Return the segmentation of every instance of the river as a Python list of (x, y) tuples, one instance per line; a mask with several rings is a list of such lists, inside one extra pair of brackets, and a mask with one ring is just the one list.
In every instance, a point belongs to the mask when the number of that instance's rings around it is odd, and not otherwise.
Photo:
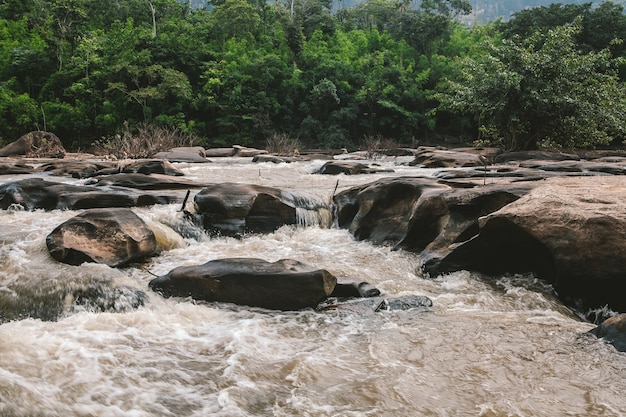
[[(180, 234), (187, 246), (168, 250), (142, 265), (119, 269), (93, 264), (70, 266), (55, 262), (46, 251), (45, 238), (57, 225), (78, 213), (67, 211), (1, 211), (0, 284), (0, 417), (227, 416), (388, 416), (487, 417), (626, 416), (626, 354), (584, 333), (595, 326), (580, 320), (553, 297), (549, 287), (530, 276), (483, 277), (464, 271), (436, 277), (423, 277), (418, 255), (355, 240), (348, 232), (309, 219), (306, 225), (284, 227), (269, 235), (250, 235), (243, 238), (208, 237), (181, 219), (180, 204), (133, 209), (143, 219), (164, 224)], [(282, 312), (176, 298), (165, 299), (149, 290), (147, 283), (156, 275), (163, 275), (176, 266), (198, 264), (224, 257), (256, 257), (271, 261), (289, 257), (335, 273), (368, 281), (389, 296), (413, 294), (429, 296), (434, 304), (431, 310), (385, 311), (376, 313), (360, 308)], [(407, 166), (402, 158), (377, 160), (382, 168), (392, 168), (395, 172), (352, 176), (312, 175), (323, 161), (288, 164), (254, 163), (242, 158), (223, 158), (207, 164), (178, 164), (188, 178), (205, 182), (236, 182), (268, 185), (327, 199), (338, 191), (385, 176), (404, 175), (431, 175), (435, 172)], [(49, 180), (79, 183), (83, 180), (56, 177)], [(26, 176), (0, 176), (2, 183)], [(92, 298), (80, 296), (89, 290)]]

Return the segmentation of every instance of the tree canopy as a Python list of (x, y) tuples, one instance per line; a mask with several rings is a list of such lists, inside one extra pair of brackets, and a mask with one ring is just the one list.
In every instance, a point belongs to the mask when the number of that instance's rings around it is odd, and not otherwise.
[(84, 148), (94, 141), (119, 134), (125, 126), (160, 125), (196, 136), (200, 144), (262, 146), (270, 135), (280, 134), (299, 139), (304, 146), (357, 148), (366, 138), (379, 136), (407, 144), (428, 143), (441, 138), (469, 142), (478, 139), (504, 143), (507, 147), (586, 146), (623, 141), (622, 66), (626, 21), (622, 6), (608, 1), (597, 7), (556, 5), (519, 12), (508, 22), (499, 21), (468, 27), (458, 21), (472, 9), (468, 0), (425, 0), (417, 3), (393, 0), (368, 0), (351, 9), (334, 10), (329, 0), (214, 0), (205, 8), (193, 9), (188, 3), (171, 0), (132, 0), (106, 3), (89, 0), (5, 0), (0, 3), (0, 143), (11, 141), (32, 129), (53, 130), (69, 149)]
[(501, 45), (488, 44), (486, 53), (476, 58), (469, 57), (463, 63), (462, 76), (458, 80), (448, 82), (447, 93), (438, 94), (442, 102), (448, 108), (470, 113), (475, 117), (480, 126), (482, 137), (486, 142), (500, 144), (509, 149), (562, 148), (585, 147), (610, 143), (616, 136), (623, 137), (625, 125), (623, 121), (626, 114), (626, 92), (611, 63), (610, 53), (607, 49), (596, 52), (580, 52), (574, 39), (582, 31), (577, 23), (554, 28), (544, 33), (536, 33), (528, 39), (517, 38), (503, 41)]

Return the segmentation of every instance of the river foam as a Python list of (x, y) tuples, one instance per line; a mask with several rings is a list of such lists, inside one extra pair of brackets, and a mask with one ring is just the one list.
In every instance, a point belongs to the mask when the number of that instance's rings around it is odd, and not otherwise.
[[(356, 240), (346, 231), (320, 224), (287, 226), (267, 235), (248, 235), (241, 238), (210, 237), (183, 217), (177, 204), (134, 209), (141, 218), (167, 226), (165, 233), (183, 245), (173, 245), (142, 264), (119, 269), (89, 263), (77, 267), (59, 264), (46, 253), (45, 235), (76, 212), (0, 212), (4, 232), (0, 249), (0, 364), (0, 417), (130, 416), (225, 416), (410, 416), (471, 417), (530, 416), (625, 416), (626, 355), (584, 333), (594, 326), (579, 319), (555, 299), (550, 287), (526, 274), (490, 278), (463, 271), (436, 277), (423, 277), (417, 255)], [(165, 299), (149, 290), (147, 282), (179, 265), (193, 265), (224, 257), (256, 257), (271, 261), (289, 257), (325, 269), (334, 274), (370, 282), (387, 295), (426, 295), (435, 302), (431, 311), (415, 310), (374, 312), (364, 308), (285, 312), (176, 298)], [(339, 179), (338, 190), (376, 178), (311, 176), (318, 163), (258, 165), (239, 159), (198, 166), (181, 164), (188, 176), (216, 182), (239, 180), (305, 191), (323, 199), (332, 194)], [(103, 302), (78, 303), (79, 290), (102, 291)], [(394, 175), (425, 174), (402, 165)], [(394, 167), (397, 161), (382, 161), (383, 166)]]

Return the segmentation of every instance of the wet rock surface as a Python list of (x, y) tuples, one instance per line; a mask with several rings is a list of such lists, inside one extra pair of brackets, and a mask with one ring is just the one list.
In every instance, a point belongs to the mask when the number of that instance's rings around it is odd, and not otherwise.
[(68, 220), (55, 228), (46, 238), (46, 245), (51, 256), (60, 262), (72, 265), (79, 265), (85, 262), (92, 262), (105, 264), (112, 267), (117, 267), (155, 255), (157, 251), (157, 244), (154, 234), (143, 221), (133, 212), (129, 209), (112, 208), (114, 209), (96, 209), (88, 210)]
[(0, 206), (3, 210), (14, 209), (32, 210), (41, 209), (47, 210), (64, 209), (76, 210), (80, 209), (114, 207), (127, 207), (144, 206), (158, 204), (169, 204), (181, 200), (178, 195), (171, 193), (158, 193), (138, 192), (137, 190), (120, 188), (104, 189), (96, 187), (74, 185), (49, 181), (39, 178), (30, 178), (0, 185)]
[(333, 175), (337, 175), (341, 174), (348, 175), (371, 174), (386, 171), (375, 167), (369, 166), (361, 163), (349, 161), (328, 161), (319, 169), (318, 174)]
[(466, 269), (493, 274), (532, 271), (553, 284), (560, 296), (570, 303), (585, 309), (607, 304), (619, 311), (626, 311), (626, 300), (617, 290), (625, 285), (626, 255), (626, 196), (623, 192), (624, 181), (620, 177), (574, 178), (567, 177), (546, 180), (515, 201), (479, 219), (478, 232), (473, 238), (453, 247), (442, 259), (432, 259), (426, 262), (426, 270), (434, 274)]
[(307, 265), (295, 260), (285, 259), (274, 262), (269, 262), (254, 258), (231, 258), (213, 260), (201, 265), (177, 267), (165, 275), (152, 280), (149, 284), (153, 290), (165, 296), (191, 297), (198, 300), (223, 302), (279, 310), (296, 310), (315, 307), (331, 294), (336, 284), (336, 278), (327, 271)]
[(194, 211), (200, 218), (205, 229), (214, 234), (220, 234), (232, 236), (240, 236), (246, 233), (264, 233), (271, 232), (284, 225), (293, 225), (298, 223), (297, 208), (302, 207), (314, 209), (318, 203), (314, 201), (310, 201), (300, 196), (271, 187), (251, 184), (223, 183), (210, 185), (204, 188), (194, 196)]
[(204, 185), (193, 181), (180, 178), (175, 179), (168, 175), (156, 174), (152, 174), (148, 175), (135, 173), (121, 173), (94, 177), (87, 183), (96, 186), (103, 186), (124, 187), (142, 190), (177, 190), (203, 187)]
[(589, 333), (611, 344), (619, 351), (626, 352), (626, 314), (620, 314), (615, 316), (608, 318), (595, 328), (590, 331)]

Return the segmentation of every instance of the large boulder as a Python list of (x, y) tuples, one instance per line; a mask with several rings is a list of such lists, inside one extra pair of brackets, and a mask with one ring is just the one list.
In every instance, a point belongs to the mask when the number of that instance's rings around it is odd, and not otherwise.
[(14, 156), (19, 155), (30, 157), (47, 158), (63, 158), (66, 152), (59, 138), (53, 133), (42, 131), (33, 131), (24, 135), (17, 140), (0, 149), (0, 157)]
[(478, 232), (478, 218), (501, 208), (528, 192), (531, 186), (526, 184), (512, 185), (491, 185), (482, 187), (456, 188), (449, 184), (445, 184), (431, 178), (403, 177), (399, 178), (387, 178), (362, 186), (343, 191), (334, 197), (337, 208), (339, 226), (349, 229), (356, 238), (369, 240), (376, 244), (388, 244), (396, 247), (413, 251), (446, 251), (451, 245), (470, 238)]
[(321, 174), (332, 175), (337, 175), (341, 174), (348, 175), (354, 175), (363, 173), (367, 167), (366, 165), (360, 163), (349, 161), (329, 161), (322, 166), (317, 173)]
[(257, 258), (230, 258), (210, 261), (202, 265), (177, 267), (165, 275), (154, 279), (148, 284), (151, 288), (167, 297), (171, 296), (190, 297), (198, 300), (224, 302), (278, 310), (295, 310), (315, 307), (331, 294), (336, 284), (336, 278), (326, 270), (316, 268), (294, 260), (285, 259), (271, 263)]
[(168, 204), (177, 202), (181, 199), (175, 195), (140, 192), (130, 189), (102, 189), (95, 187), (74, 185), (47, 181), (40, 178), (30, 178), (22, 180), (11, 182), (0, 185), (0, 208), (5, 210), (11, 208), (18, 208), (28, 210), (42, 209), (46, 210), (65, 209), (80, 209), (114, 207), (147, 206), (157, 204)]
[(105, 264), (112, 267), (117, 267), (152, 256), (157, 252), (157, 242), (154, 234), (142, 219), (129, 209), (116, 208), (112, 209), (94, 209), (88, 210), (68, 220), (55, 228), (46, 238), (46, 245), (51, 256), (60, 262), (72, 265), (79, 265), (85, 262), (92, 262)]
[(194, 212), (200, 217), (205, 229), (212, 233), (233, 236), (237, 236), (247, 233), (267, 233), (272, 232), (284, 225), (293, 225), (298, 224), (297, 209), (301, 208), (314, 210), (321, 207), (323, 203), (271, 187), (249, 184), (227, 183), (208, 185), (194, 196)]
[(612, 177), (569, 177), (553, 178), (543, 181), (524, 196), (479, 220), (477, 233), (471, 238), (454, 247), (448, 254), (439, 259), (433, 258), (426, 262), (426, 270), (431, 273), (439, 273), (465, 269), (494, 274), (510, 272), (534, 272), (554, 285), (562, 299), (582, 310), (608, 305), (615, 311), (626, 311), (626, 298), (620, 290), (626, 283), (626, 204), (626, 191), (623, 186), (623, 178)]

